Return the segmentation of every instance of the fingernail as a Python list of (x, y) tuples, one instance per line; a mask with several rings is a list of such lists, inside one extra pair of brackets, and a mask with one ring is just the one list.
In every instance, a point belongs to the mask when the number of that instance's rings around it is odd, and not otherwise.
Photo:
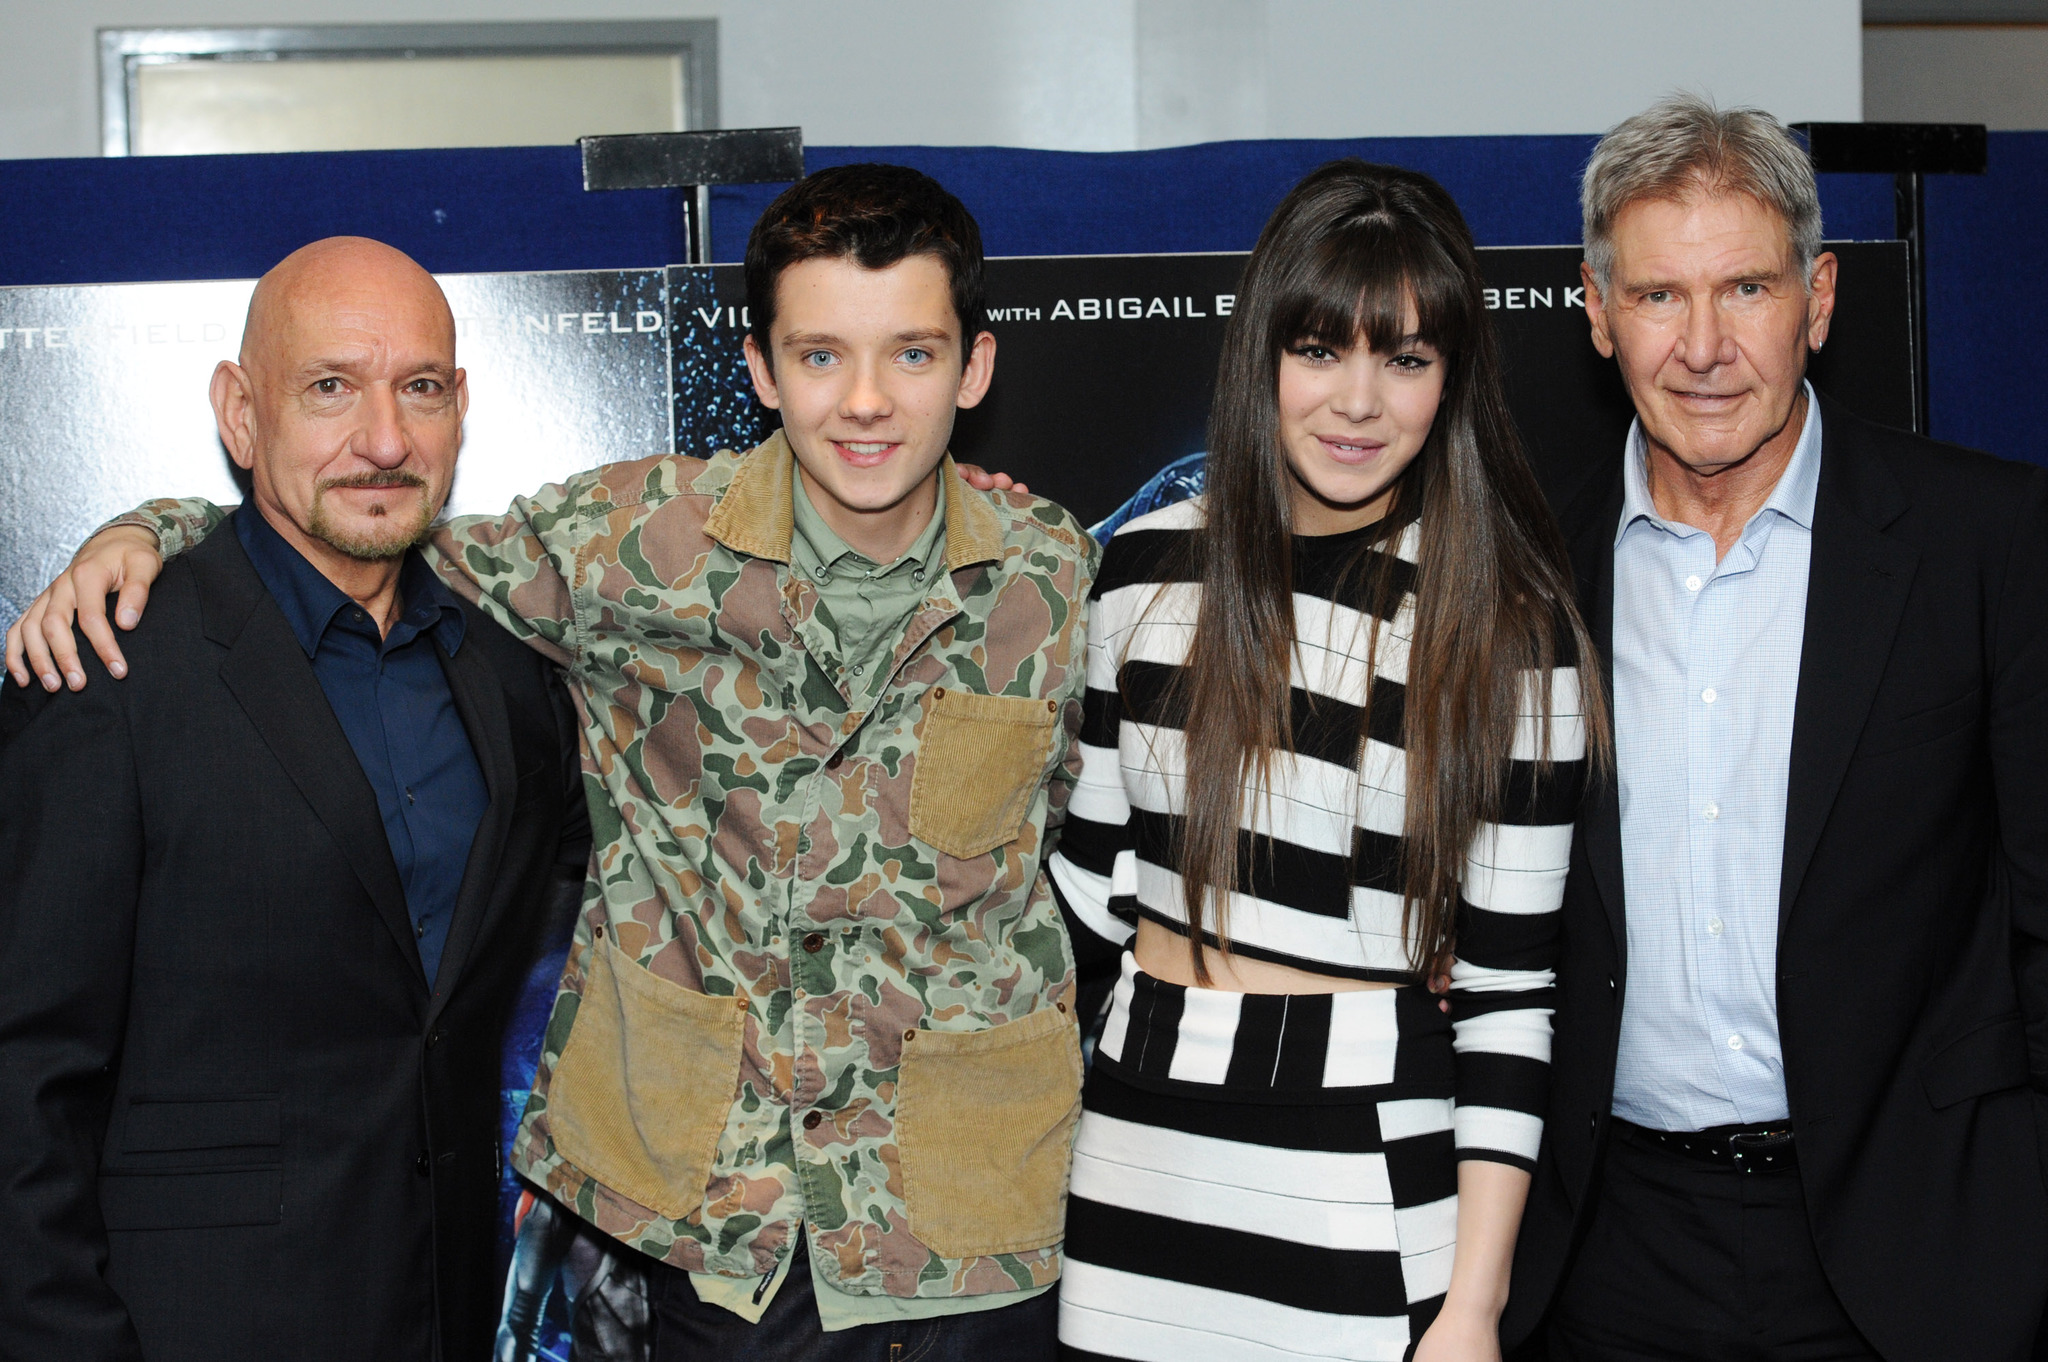
[(46, 689), (53, 692), (60, 688), (60, 678), (54, 673), (44, 673), (41, 678), (43, 684)]
[(85, 683), (85, 678), (81, 672), (73, 671), (67, 671), (64, 678), (74, 689), (81, 688)]
[(116, 661), (108, 664), (109, 673), (116, 678), (124, 678), (126, 673), (125, 663), (120, 661)]
[(139, 614), (133, 608), (126, 608), (118, 611), (118, 621), (123, 628), (133, 628), (139, 621)]

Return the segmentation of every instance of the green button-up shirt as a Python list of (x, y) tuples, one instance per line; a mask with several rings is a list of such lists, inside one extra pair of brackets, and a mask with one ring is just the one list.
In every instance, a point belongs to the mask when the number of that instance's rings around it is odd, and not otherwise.
[(890, 565), (880, 565), (850, 546), (823, 520), (803, 485), (800, 471), (792, 460), (792, 516), (791, 565), (818, 589), (817, 619), (837, 638), (842, 673), (834, 678), (851, 693), (873, 695), (887, 683), (887, 665), (910, 617), (920, 608), (927, 594), (926, 583), (944, 570), (946, 500), (945, 478), (940, 479), (931, 520), (908, 550)]

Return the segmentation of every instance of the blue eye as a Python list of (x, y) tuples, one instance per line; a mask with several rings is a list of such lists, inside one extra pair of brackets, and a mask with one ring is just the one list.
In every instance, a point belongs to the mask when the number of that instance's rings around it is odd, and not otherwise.
[(930, 352), (920, 347), (913, 347), (903, 351), (902, 358), (906, 363), (916, 365), (928, 362), (931, 357)]
[(835, 357), (828, 351), (818, 350), (807, 352), (803, 355), (801, 362), (809, 367), (820, 368), (825, 367), (834, 362)]

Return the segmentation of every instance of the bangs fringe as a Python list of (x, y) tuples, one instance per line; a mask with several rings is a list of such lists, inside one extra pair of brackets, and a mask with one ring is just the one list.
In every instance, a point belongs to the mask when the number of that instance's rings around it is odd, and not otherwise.
[[(1345, 349), (1362, 341), (1372, 353), (1390, 354), (1410, 339), (1426, 342), (1448, 357), (1460, 351), (1466, 342), (1466, 319), (1477, 300), (1468, 298), (1463, 272), (1449, 256), (1376, 214), (1356, 219), (1324, 237), (1296, 266), (1277, 281), (1269, 348), (1275, 353), (1310, 339)], [(1416, 313), (1413, 332), (1405, 326), (1411, 301)]]

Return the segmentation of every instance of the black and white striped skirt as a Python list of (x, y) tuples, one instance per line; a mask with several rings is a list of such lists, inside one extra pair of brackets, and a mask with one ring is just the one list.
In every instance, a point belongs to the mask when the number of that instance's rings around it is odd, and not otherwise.
[(1305, 995), (1255, 995), (1176, 986), (1142, 973), (1127, 953), (1085, 1095), (1074, 1155), (1060, 1315), (1061, 1356), (1163, 1362), (1298, 1362), (1309, 1357), (1399, 1362), (1436, 1316), (1450, 1279), (1457, 1213), (1451, 1026), (1433, 997), (1420, 988)]

